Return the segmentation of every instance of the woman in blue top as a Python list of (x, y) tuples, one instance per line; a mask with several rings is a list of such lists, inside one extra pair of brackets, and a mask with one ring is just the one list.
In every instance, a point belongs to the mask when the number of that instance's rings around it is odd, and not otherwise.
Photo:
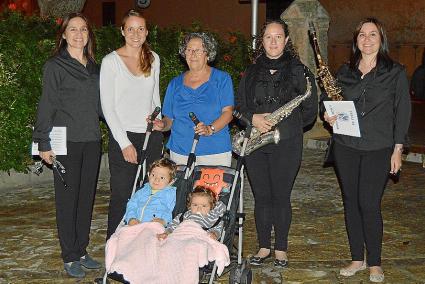
[[(194, 134), (197, 133), (201, 136), (196, 148), (197, 164), (208, 165), (219, 165), (230, 166), (231, 160), (231, 140), (227, 124), (232, 120), (232, 114), (234, 103), (233, 87), (231, 78), (229, 74), (207, 65), (215, 60), (217, 43), (214, 38), (204, 33), (189, 33), (184, 38), (179, 48), (179, 53), (186, 60), (189, 70), (174, 78), (169, 84), (167, 89), (162, 112), (163, 120), (154, 120), (154, 129), (161, 131), (171, 130), (171, 135), (167, 146), (170, 150), (170, 158), (178, 164), (186, 164), (192, 145)], [(195, 113), (200, 122), (195, 128), (189, 116), (190, 111)]]

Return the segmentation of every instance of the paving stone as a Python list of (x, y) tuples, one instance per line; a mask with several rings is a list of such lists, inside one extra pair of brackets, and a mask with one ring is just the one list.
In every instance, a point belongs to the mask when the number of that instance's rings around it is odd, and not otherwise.
[[(369, 283), (367, 269), (349, 278), (338, 275), (339, 268), (349, 263), (350, 257), (344, 223), (344, 217), (339, 187), (332, 168), (321, 168), (322, 150), (305, 149), (301, 170), (296, 181), (292, 195), (293, 219), (289, 237), (289, 267), (285, 269), (274, 269), (272, 260), (266, 262), (264, 267), (253, 269), (254, 283), (301, 283)], [(87, 271), (87, 275), (84, 279), (78, 280), (68, 277), (63, 270), (56, 230), (54, 203), (54, 191), (50, 185), (38, 185), (33, 187), (11, 189), (7, 191), (0, 191), (0, 283), (93, 283), (93, 279), (102, 276), (103, 271)], [(404, 163), (401, 181), (396, 184), (390, 182), (385, 193), (382, 205), (384, 220), (383, 267), (385, 271), (386, 283), (425, 283), (425, 170), (419, 163)], [(95, 259), (103, 261), (109, 188), (108, 180), (102, 179), (97, 192), (93, 217), (89, 252)], [(256, 252), (257, 244), (253, 214), (253, 196), (246, 181), (244, 200), (247, 214), (244, 229), (244, 246), (243, 253), (245, 257)], [(228, 284), (228, 274), (219, 279), (217, 283)]]

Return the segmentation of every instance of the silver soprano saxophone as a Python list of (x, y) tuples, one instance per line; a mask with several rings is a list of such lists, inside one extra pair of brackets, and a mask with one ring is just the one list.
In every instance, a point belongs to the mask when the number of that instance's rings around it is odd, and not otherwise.
[[(272, 113), (266, 116), (265, 119), (272, 122), (274, 128), (280, 121), (289, 116), (295, 108), (299, 106), (305, 99), (311, 95), (311, 84), (308, 77), (306, 77), (307, 85), (305, 93), (296, 97)], [(248, 155), (252, 152), (268, 144), (273, 143), (277, 144), (280, 140), (280, 133), (278, 128), (262, 134), (257, 128), (253, 127), (245, 151), (245, 155)], [(241, 154), (242, 145), (244, 137), (245, 131), (243, 130), (233, 136), (232, 142), (233, 152), (239, 155)]]

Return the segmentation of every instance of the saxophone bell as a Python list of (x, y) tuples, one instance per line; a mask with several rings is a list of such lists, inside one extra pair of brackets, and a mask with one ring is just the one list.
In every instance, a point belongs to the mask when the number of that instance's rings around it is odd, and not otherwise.
[[(296, 97), (272, 113), (266, 116), (265, 119), (272, 122), (274, 127), (281, 121), (290, 115), (294, 109), (298, 107), (305, 99), (311, 95), (311, 83), (306, 76), (306, 89), (305, 93)], [(268, 144), (273, 143), (277, 144), (280, 140), (280, 133), (277, 127), (273, 130), (265, 133), (261, 133), (257, 128), (253, 127), (244, 154), (248, 155), (252, 152)], [(242, 130), (234, 135), (232, 140), (232, 144), (233, 152), (239, 155), (241, 154), (242, 146), (244, 138), (245, 133), (246, 132)]]

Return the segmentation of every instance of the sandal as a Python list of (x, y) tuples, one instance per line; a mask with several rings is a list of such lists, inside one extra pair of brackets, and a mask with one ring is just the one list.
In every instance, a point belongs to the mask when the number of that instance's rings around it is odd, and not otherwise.
[(340, 269), (340, 275), (348, 277), (351, 276), (355, 275), (358, 271), (361, 271), (366, 269), (366, 264), (364, 261), (361, 266), (357, 268), (344, 268)]
[(288, 267), (289, 263), (288, 260), (284, 259), (283, 260), (275, 259), (274, 262), (274, 266), (276, 267), (283, 268)]
[(254, 266), (258, 266), (263, 264), (265, 260), (271, 257), (271, 251), (266, 257), (252, 256), (249, 260), (250, 264)]

